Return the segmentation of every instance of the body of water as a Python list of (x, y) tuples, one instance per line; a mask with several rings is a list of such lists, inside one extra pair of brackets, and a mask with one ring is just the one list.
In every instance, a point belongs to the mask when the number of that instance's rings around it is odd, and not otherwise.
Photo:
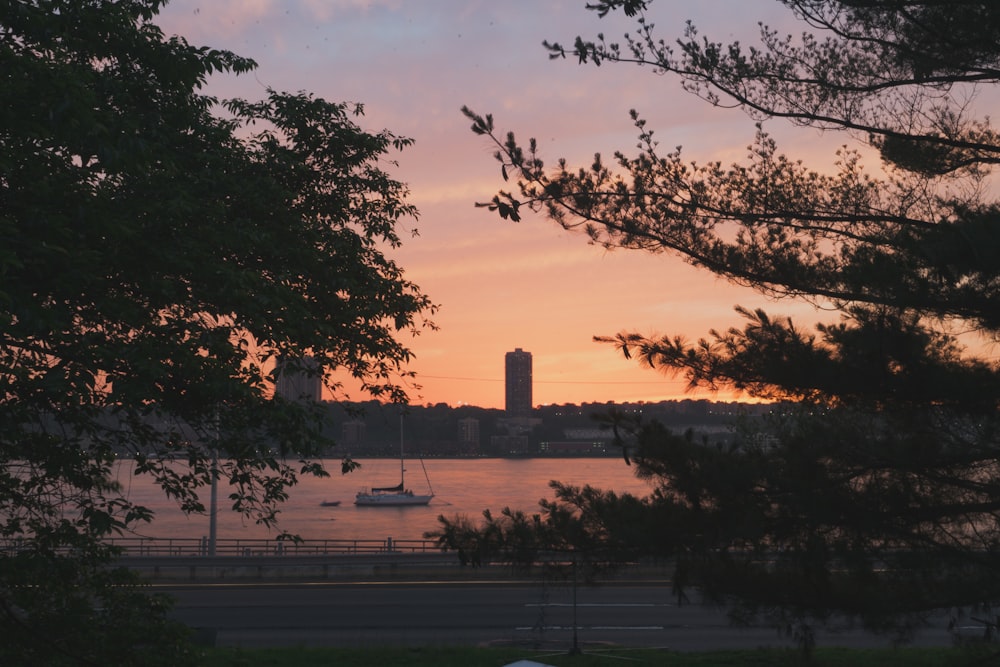
[[(466, 515), (478, 521), (484, 509), (499, 513), (505, 506), (530, 512), (537, 511), (540, 498), (553, 498), (549, 480), (643, 495), (649, 492), (648, 484), (634, 478), (634, 468), (626, 465), (621, 458), (547, 458), (489, 459), (433, 459), (423, 462), (435, 496), (428, 506), (398, 507), (356, 507), (353, 503), (355, 493), (363, 487), (394, 485), (399, 479), (399, 461), (391, 459), (361, 460), (362, 468), (348, 475), (339, 475), (340, 459), (324, 462), (332, 476), (323, 480), (305, 476), (290, 492), (290, 499), (281, 506), (278, 530), (256, 526), (229, 510), (228, 489), (224, 484), (219, 487), (218, 537), (223, 539), (274, 538), (282, 529), (309, 540), (380, 540), (390, 537), (397, 540), (420, 540), (424, 532), (438, 528), (438, 516)], [(133, 501), (151, 508), (157, 513), (153, 523), (139, 527), (138, 535), (161, 538), (199, 538), (208, 534), (208, 515), (185, 516), (147, 477), (131, 475), (131, 461), (122, 461), (119, 478)], [(427, 483), (419, 459), (406, 462), (406, 485), (417, 493), (426, 493)], [(321, 506), (322, 501), (342, 501), (338, 507)], [(209, 491), (205, 488), (203, 498), (207, 507)]]

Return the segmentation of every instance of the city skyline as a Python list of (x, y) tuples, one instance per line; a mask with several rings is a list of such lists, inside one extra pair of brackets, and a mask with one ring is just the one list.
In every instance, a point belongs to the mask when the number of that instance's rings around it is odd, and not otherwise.
[[(473, 205), (505, 186), (488, 144), (471, 132), (460, 106), (495, 115), (497, 128), (513, 130), (521, 139), (536, 136), (548, 165), (565, 156), (571, 165), (589, 165), (595, 150), (607, 155), (634, 147), (636, 132), (627, 115), (633, 107), (645, 117), (664, 146), (681, 145), (691, 161), (741, 161), (755, 133), (753, 122), (738, 110), (717, 109), (682, 91), (676, 79), (658, 77), (650, 70), (620, 65), (594, 69), (568, 61), (550, 61), (540, 43), (545, 39), (567, 42), (602, 32), (615, 39), (636, 26), (618, 11), (602, 21), (579, 0), (489, 2), (481, 0), (461, 4), (347, 0), (258, 2), (172, 0), (156, 20), (167, 35), (182, 34), (191, 44), (230, 49), (259, 63), (257, 71), (241, 77), (212, 77), (206, 91), (219, 97), (261, 98), (268, 88), (308, 91), (323, 98), (364, 103), (360, 126), (414, 138), (416, 145), (394, 156), (399, 165), (385, 164), (390, 175), (408, 184), (421, 218), (402, 221), (403, 247), (389, 254), (441, 309), (433, 318), (439, 329), (404, 341), (415, 354), (408, 368), (418, 375), (408, 391), (412, 402), (503, 408), (505, 397), (501, 354), (517, 345), (534, 353), (534, 404), (654, 401), (688, 397), (730, 400), (731, 394), (687, 393), (684, 377), (667, 377), (622, 357), (611, 345), (593, 342), (593, 337), (630, 330), (696, 339), (742, 323), (733, 306), (764, 307), (775, 314), (808, 315), (799, 322), (805, 328), (822, 319), (810, 307), (790, 302), (775, 303), (687, 265), (675, 256), (604, 250), (538, 216), (529, 214), (517, 225)], [(798, 30), (790, 13), (762, 0), (729, 3), (724, 13), (697, 3), (652, 3), (650, 13), (664, 39), (681, 34), (689, 18), (711, 39), (756, 41), (758, 20), (785, 31)], [(781, 144), (795, 158), (803, 145), (830, 160), (844, 136), (809, 133), (810, 142)], [(777, 122), (766, 127), (780, 140), (799, 135)], [(346, 398), (360, 401), (367, 397), (354, 390)]]

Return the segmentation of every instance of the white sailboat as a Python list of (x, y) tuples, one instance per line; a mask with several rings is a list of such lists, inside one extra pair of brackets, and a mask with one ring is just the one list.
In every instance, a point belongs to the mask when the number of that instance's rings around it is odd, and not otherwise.
[(433, 491), (430, 487), (430, 481), (424, 468), (429, 494), (416, 494), (411, 490), (405, 487), (404, 449), (401, 416), (400, 421), (400, 481), (398, 485), (390, 487), (374, 487), (360, 491), (356, 494), (355, 505), (360, 506), (400, 506), (427, 505), (434, 496)]

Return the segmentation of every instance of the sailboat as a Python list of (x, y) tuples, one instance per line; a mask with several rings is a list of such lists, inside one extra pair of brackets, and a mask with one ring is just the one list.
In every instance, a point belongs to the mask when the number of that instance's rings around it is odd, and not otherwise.
[(400, 481), (398, 485), (389, 487), (373, 487), (369, 490), (362, 490), (356, 494), (355, 505), (360, 506), (402, 506), (427, 505), (434, 496), (433, 491), (430, 487), (430, 482), (425, 469), (424, 471), (428, 486), (429, 494), (416, 494), (405, 486), (404, 448), (402, 430), (402, 416), (400, 422)]

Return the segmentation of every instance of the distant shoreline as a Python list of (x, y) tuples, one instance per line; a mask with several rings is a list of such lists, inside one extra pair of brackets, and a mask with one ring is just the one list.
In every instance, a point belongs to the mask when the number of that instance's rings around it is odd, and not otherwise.
[[(448, 460), (491, 459), (514, 460), (543, 459), (611, 459), (622, 458), (621, 452), (601, 454), (592, 453), (584, 454), (534, 454), (519, 456), (475, 455), (437, 455), (433, 454), (423, 455), (416, 454), (412, 455), (407, 454), (407, 459), (444, 459)], [(345, 455), (357, 460), (368, 459), (399, 459), (398, 454), (376, 454), (355, 456), (350, 454), (343, 455), (335, 453), (324, 455), (324, 458), (341, 458)]]

